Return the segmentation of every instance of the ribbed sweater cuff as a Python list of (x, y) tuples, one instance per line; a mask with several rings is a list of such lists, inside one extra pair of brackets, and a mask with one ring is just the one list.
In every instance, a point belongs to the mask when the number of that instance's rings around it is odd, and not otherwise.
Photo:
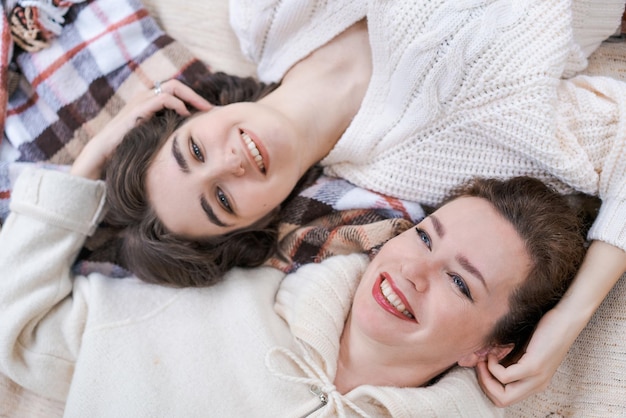
[(605, 199), (602, 203), (599, 213), (593, 225), (588, 234), (589, 239), (602, 241), (622, 249), (626, 251), (626, 199)]
[(29, 216), (55, 226), (88, 235), (92, 234), (104, 214), (105, 192), (105, 185), (103, 181), (95, 181), (71, 175), (63, 172), (51, 170), (28, 168), (17, 179), (12, 194), (10, 206), (11, 211)]

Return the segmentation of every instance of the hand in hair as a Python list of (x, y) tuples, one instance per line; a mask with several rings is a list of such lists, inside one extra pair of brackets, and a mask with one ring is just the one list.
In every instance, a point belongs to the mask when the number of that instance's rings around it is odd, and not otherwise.
[(544, 315), (525, 352), (518, 362), (506, 367), (500, 363), (498, 359), (490, 355), (486, 361), (477, 364), (476, 370), (480, 385), (483, 390), (497, 407), (505, 407), (518, 402), (533, 394), (540, 392), (546, 389), (558, 367), (566, 355), (571, 343), (555, 337), (563, 332), (563, 322), (559, 320), (557, 310), (553, 309)]
[(149, 118), (157, 112), (163, 109), (171, 109), (184, 116), (191, 114), (186, 105), (190, 105), (199, 110), (208, 110), (212, 105), (180, 81), (172, 79), (160, 84), (158, 90), (152, 89), (142, 92), (137, 95), (121, 109), (117, 115), (95, 136), (88, 142), (79, 155), (72, 166), (70, 173), (76, 175), (92, 179), (100, 179), (104, 168), (108, 160), (127, 132), (142, 120)]
[(518, 362), (505, 367), (492, 358), (476, 367), (480, 385), (494, 404), (501, 407), (511, 405), (545, 389), (570, 348), (604, 298), (626, 270), (626, 251), (601, 241), (593, 241), (589, 248), (583, 263), (568, 291), (560, 302), (541, 319), (524, 353)]

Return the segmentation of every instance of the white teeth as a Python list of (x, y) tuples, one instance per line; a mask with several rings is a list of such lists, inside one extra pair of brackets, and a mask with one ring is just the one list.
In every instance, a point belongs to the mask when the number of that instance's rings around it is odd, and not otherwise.
[(246, 132), (241, 132), (241, 136), (253, 157), (259, 168), (263, 171), (265, 171), (265, 167), (263, 159), (256, 145), (251, 138)]
[(405, 305), (401, 301), (397, 294), (393, 290), (387, 281), (388, 280), (382, 280), (380, 287), (382, 293), (390, 304), (394, 306), (398, 311), (410, 319), (414, 319), (414, 316), (407, 310)]

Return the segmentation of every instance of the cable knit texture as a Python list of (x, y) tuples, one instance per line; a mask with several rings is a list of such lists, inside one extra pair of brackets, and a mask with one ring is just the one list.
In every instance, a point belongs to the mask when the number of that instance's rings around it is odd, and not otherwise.
[[(626, 249), (624, 188), (626, 183), (626, 85), (616, 79), (575, 77), (563, 80), (564, 70), (582, 66), (591, 47), (617, 28), (619, 14), (609, 16), (609, 11), (624, 7), (624, 1), (604, 2), (551, 0), (516, 1), (512, 0), (414, 1), (380, 1), (356, 2), (337, 0), (304, 11), (298, 3), (270, 1), (231, 0), (231, 20), (245, 54), (257, 62), (261, 80), (277, 80), (295, 62), (326, 41), (327, 35), (339, 33), (360, 17), (367, 16), (374, 72), (360, 111), (329, 155), (322, 162), (328, 174), (344, 178), (361, 187), (430, 205), (437, 205), (454, 186), (474, 176), (507, 177), (532, 174), (564, 193), (576, 190), (600, 196), (605, 204), (588, 236)], [(251, 16), (264, 15), (250, 27)], [(300, 41), (306, 32), (308, 41)], [(276, 63), (279, 70), (270, 69)]]

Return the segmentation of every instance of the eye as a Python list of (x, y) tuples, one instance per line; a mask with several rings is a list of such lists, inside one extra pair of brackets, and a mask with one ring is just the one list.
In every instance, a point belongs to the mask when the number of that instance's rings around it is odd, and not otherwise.
[(450, 274), (451, 273), (448, 274), (452, 281), (454, 285), (458, 287), (462, 294), (472, 301), (473, 301), (469, 288), (463, 279), (463, 278), (455, 274)]
[(425, 231), (416, 227), (415, 229), (418, 236), (421, 241), (426, 245), (429, 250), (431, 250), (432, 245), (430, 237)]
[(200, 149), (193, 139), (190, 139), (190, 143), (191, 151), (194, 156), (198, 161), (203, 162), (204, 162), (204, 157)]
[(233, 210), (230, 204), (229, 200), (224, 192), (219, 188), (217, 188), (216, 195), (217, 199), (219, 203), (227, 212), (232, 214)]

